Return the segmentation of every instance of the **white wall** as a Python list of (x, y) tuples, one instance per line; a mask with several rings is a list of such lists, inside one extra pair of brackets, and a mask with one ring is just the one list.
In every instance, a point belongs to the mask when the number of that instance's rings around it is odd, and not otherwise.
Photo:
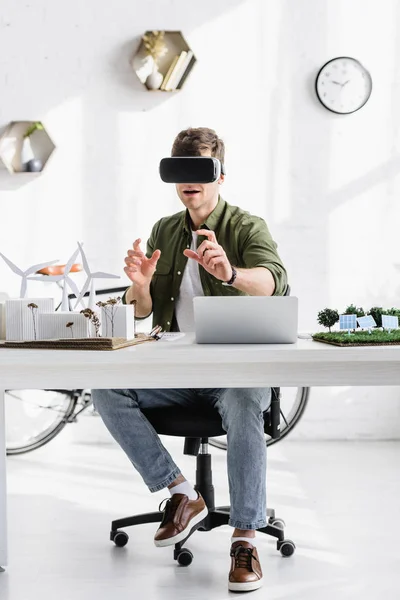
[[(42, 177), (22, 186), (17, 177), (0, 177), (1, 250), (22, 265), (51, 258), (67, 259), (78, 239), (83, 239), (93, 267), (123, 274), (123, 256), (135, 237), (146, 238), (155, 219), (181, 208), (173, 190), (158, 180), (158, 160), (169, 153), (175, 133), (188, 126), (213, 126), (227, 143), (225, 197), (229, 201), (266, 218), (289, 272), (292, 292), (300, 297), (300, 324), (302, 330), (315, 330), (317, 311), (326, 306), (341, 309), (351, 302), (367, 307), (400, 305), (398, 226), (399, 221), (400, 161), (400, 39), (396, 29), (400, 16), (399, 0), (205, 0), (188, 2), (184, 0), (115, 0), (111, 3), (41, 0), (25, 3), (3, 0), (0, 21), (0, 127), (19, 119), (43, 119), (58, 148)], [(297, 433), (305, 437), (326, 436), (400, 437), (399, 389), (371, 389), (313, 390), (310, 408)], [(182, 29), (199, 60), (183, 91), (173, 96), (146, 92), (131, 70), (129, 60), (139, 43), (142, 32), (148, 29)], [(371, 71), (374, 86), (371, 98), (362, 111), (343, 117), (329, 112), (318, 103), (313, 89), (316, 73), (327, 60), (342, 54), (356, 57)], [(18, 280), (0, 262), (0, 289), (18, 293)], [(384, 407), (383, 415), (377, 415), (377, 406)]]

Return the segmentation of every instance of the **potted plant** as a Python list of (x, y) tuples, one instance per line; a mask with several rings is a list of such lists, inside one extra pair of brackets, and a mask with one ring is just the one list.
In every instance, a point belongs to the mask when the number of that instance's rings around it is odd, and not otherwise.
[(39, 131), (44, 129), (43, 124), (37, 121), (31, 123), (24, 135), (22, 144), (21, 153), (21, 164), (24, 169), (29, 172), (40, 172), (43, 167), (43, 163), (39, 158), (35, 158), (32, 148), (31, 141), (31, 136), (35, 131)]
[(153, 70), (147, 78), (145, 83), (148, 88), (155, 90), (160, 88), (163, 80), (163, 76), (158, 69), (158, 62), (168, 51), (164, 39), (164, 31), (152, 31), (144, 34), (143, 39), (144, 46), (148, 55), (152, 57), (153, 61)]

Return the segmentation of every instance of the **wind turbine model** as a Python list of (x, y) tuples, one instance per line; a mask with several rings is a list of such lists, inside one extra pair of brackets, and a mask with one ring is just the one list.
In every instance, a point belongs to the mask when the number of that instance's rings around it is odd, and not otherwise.
[[(63, 273), (59, 275), (49, 275), (34, 277), (30, 277), (29, 280), (39, 280), (43, 282), (55, 281), (56, 282), (63, 281), (63, 290), (61, 307), (61, 311), (65, 312), (69, 312), (68, 291), (68, 285), (77, 298), (79, 295), (79, 290), (76, 284), (69, 276), (70, 271), (80, 251), (80, 247), (75, 250), (75, 251), (66, 264)], [(79, 303), (77, 301), (77, 306)]]
[(75, 307), (76, 308), (81, 301), (88, 290), (90, 285), (90, 290), (88, 306), (91, 310), (95, 310), (95, 302), (96, 298), (95, 281), (97, 279), (119, 279), (120, 276), (108, 273), (102, 272), (91, 272), (90, 268), (81, 244), (78, 242), (79, 249), (80, 249), (83, 266), (85, 271), (87, 275), (87, 279), (78, 297)]
[(25, 298), (27, 290), (27, 279), (33, 279), (28, 276), (48, 266), (54, 265), (59, 260), (55, 260), (47, 262), (34, 265), (23, 271), (8, 259), (4, 254), (0, 253), (0, 255), (13, 272), (20, 276), (22, 278), (21, 283), (20, 294), (20, 298)]

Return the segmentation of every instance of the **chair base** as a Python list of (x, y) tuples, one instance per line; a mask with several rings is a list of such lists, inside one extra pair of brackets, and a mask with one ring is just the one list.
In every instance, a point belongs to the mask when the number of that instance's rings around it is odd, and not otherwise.
[[(193, 534), (196, 530), (204, 532), (209, 531), (224, 525), (228, 525), (230, 516), (230, 506), (217, 507), (210, 511), (205, 519), (192, 528), (189, 534), (185, 539), (174, 545), (174, 560), (176, 560), (183, 566), (187, 566), (192, 562), (193, 556), (189, 549), (184, 548), (185, 543)], [(160, 523), (163, 517), (163, 512), (152, 512), (128, 517), (113, 521), (111, 525), (110, 538), (117, 546), (125, 546), (129, 539), (128, 535), (119, 528), (149, 523)], [(277, 549), (284, 556), (289, 556), (293, 554), (295, 550), (295, 544), (290, 540), (285, 540), (284, 529), (284, 522), (275, 517), (275, 511), (272, 509), (268, 509), (267, 513), (269, 524), (262, 528), (258, 529), (259, 533), (264, 533), (273, 537), (277, 538)], [(279, 525), (274, 525), (271, 523), (279, 523)]]
[[(181, 566), (187, 566), (192, 562), (193, 556), (189, 549), (184, 548), (184, 544), (195, 531), (210, 531), (220, 526), (229, 524), (230, 512), (230, 506), (215, 507), (214, 495), (214, 488), (212, 483), (211, 454), (206, 453), (197, 455), (196, 490), (203, 496), (209, 511), (207, 517), (193, 528), (185, 539), (174, 545), (174, 558)], [(110, 535), (110, 539), (118, 546), (125, 546), (129, 539), (128, 535), (119, 528), (149, 523), (158, 523), (162, 521), (163, 513), (158, 511), (127, 517), (112, 521)], [(290, 540), (285, 539), (284, 532), (285, 524), (283, 520), (276, 517), (274, 509), (267, 509), (268, 524), (257, 531), (277, 538), (277, 548), (283, 556), (291, 556), (295, 550), (295, 544)]]

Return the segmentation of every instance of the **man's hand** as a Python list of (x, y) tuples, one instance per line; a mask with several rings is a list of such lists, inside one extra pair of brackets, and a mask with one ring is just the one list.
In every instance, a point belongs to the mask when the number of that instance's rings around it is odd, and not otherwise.
[(225, 282), (229, 281), (232, 276), (232, 267), (227, 257), (223, 248), (217, 242), (216, 237), (214, 232), (209, 230), (197, 230), (196, 233), (207, 237), (208, 239), (203, 241), (197, 249), (197, 253), (189, 249), (184, 250), (184, 255), (187, 257), (197, 261), (206, 271), (218, 279)]
[(161, 250), (155, 250), (151, 258), (149, 260), (140, 248), (141, 239), (136, 239), (133, 245), (133, 250), (128, 250), (125, 259), (126, 267), (123, 269), (131, 281), (139, 287), (144, 287), (149, 286), (153, 275), (155, 271), (158, 260), (161, 254)]

